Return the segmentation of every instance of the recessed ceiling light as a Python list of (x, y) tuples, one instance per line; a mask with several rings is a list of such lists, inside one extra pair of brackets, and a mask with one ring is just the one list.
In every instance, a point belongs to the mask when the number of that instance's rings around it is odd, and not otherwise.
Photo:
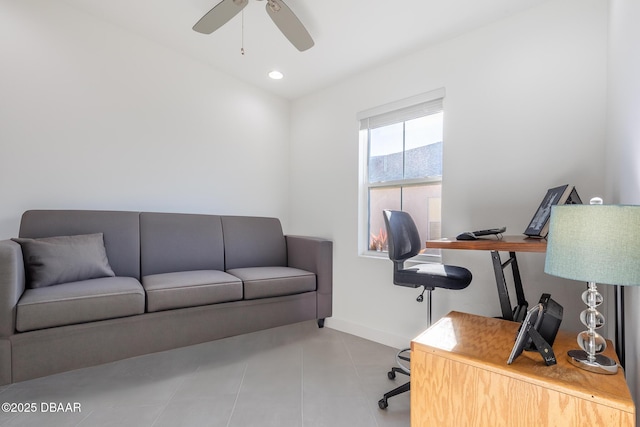
[(269, 72), (268, 76), (272, 79), (277, 80), (279, 80), (283, 78), (284, 76), (280, 71), (274, 70), (270, 72)]

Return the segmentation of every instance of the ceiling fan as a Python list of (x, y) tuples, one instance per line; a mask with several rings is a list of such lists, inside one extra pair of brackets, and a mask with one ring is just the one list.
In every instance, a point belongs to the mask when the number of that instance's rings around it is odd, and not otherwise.
[[(266, 11), (275, 24), (290, 42), (300, 51), (305, 51), (313, 46), (314, 42), (305, 27), (283, 0), (266, 0)], [(249, 0), (222, 0), (208, 12), (193, 26), (193, 30), (205, 34), (210, 34), (222, 26), (244, 9)]]

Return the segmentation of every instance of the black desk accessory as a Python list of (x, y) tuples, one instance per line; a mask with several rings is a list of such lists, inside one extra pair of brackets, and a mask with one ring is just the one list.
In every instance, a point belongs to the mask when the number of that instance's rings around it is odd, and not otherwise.
[[(541, 323), (537, 329), (540, 334), (551, 347), (553, 345), (563, 317), (563, 307), (551, 298), (550, 294), (544, 292), (538, 302), (543, 305), (543, 314)], [(537, 351), (533, 341), (530, 338), (525, 345), (525, 351)]]
[(556, 363), (555, 355), (551, 347), (538, 332), (536, 328), (540, 323), (542, 319), (543, 308), (543, 304), (537, 304), (529, 310), (517, 334), (514, 346), (508, 359), (507, 364), (511, 364), (523, 351), (527, 341), (529, 338), (533, 340), (544, 361), (548, 365), (552, 365)]
[[(553, 301), (548, 294), (543, 294), (540, 302), (529, 310), (519, 330), (512, 351), (506, 364), (511, 364), (523, 351), (527, 345), (539, 352), (547, 366), (553, 365), (557, 363), (556, 358), (549, 340), (554, 341), (559, 323), (557, 316), (559, 306), (561, 314), (562, 307)], [(549, 307), (552, 300), (551, 312), (549, 312)], [(541, 335), (541, 329), (546, 336)], [(545, 317), (549, 318), (545, 323)]]
[(506, 227), (502, 227), (498, 228), (494, 228), (490, 229), (480, 230), (469, 232), (469, 231), (461, 233), (455, 238), (458, 240), (477, 240), (479, 237), (493, 235), (498, 235), (503, 233), (506, 231)]

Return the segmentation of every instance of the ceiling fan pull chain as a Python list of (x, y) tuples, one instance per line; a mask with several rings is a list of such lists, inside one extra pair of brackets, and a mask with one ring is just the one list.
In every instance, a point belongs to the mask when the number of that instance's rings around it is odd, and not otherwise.
[(244, 52), (244, 8), (241, 13), (242, 14), (241, 19), (241, 55), (243, 55), (243, 57), (245, 53)]

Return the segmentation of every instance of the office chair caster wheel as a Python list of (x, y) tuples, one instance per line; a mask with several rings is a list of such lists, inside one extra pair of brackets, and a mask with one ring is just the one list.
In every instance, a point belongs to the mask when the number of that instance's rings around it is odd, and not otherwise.
[(384, 399), (379, 400), (378, 405), (380, 409), (386, 409), (388, 406), (387, 400), (383, 398)]
[(387, 373), (388, 379), (393, 380), (396, 378), (396, 375), (394, 371), (390, 371)]

